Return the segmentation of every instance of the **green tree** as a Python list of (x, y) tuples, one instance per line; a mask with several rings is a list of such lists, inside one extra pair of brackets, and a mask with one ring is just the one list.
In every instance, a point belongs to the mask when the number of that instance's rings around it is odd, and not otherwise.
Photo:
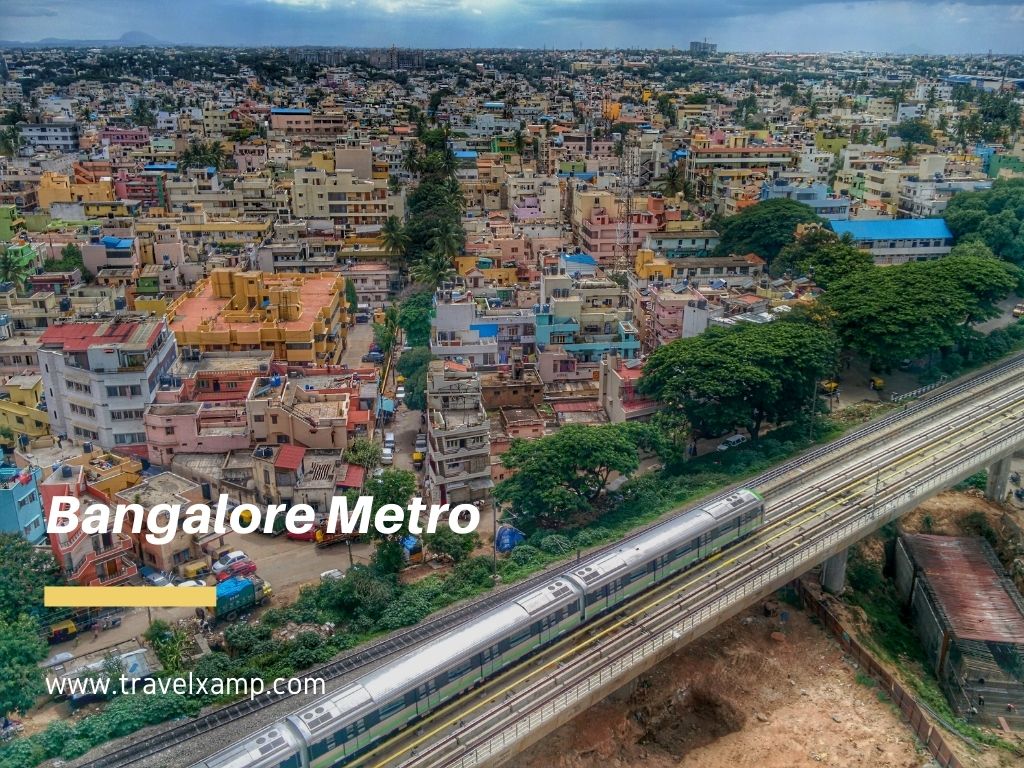
[[(23, 614), (13, 620), (5, 616), (0, 618), (0, 716), (26, 712), (34, 705), (35, 699), (45, 693), (44, 674), (38, 663), (46, 658), (47, 646), (39, 635), (37, 623), (28, 616)], [(12, 609), (17, 603), (6, 606)]]
[(354, 316), (358, 308), (358, 295), (354, 280), (350, 279), (345, 279), (345, 296), (348, 314)]
[(389, 355), (394, 348), (398, 337), (399, 328), (398, 319), (398, 311), (396, 307), (392, 305), (385, 310), (383, 323), (373, 323), (373, 330), (374, 338), (384, 355)]
[(34, 270), (34, 265), (31, 260), (25, 258), (11, 249), (4, 248), (0, 253), (0, 282), (12, 283), (20, 289), (24, 288), (25, 282)]
[(674, 197), (684, 190), (686, 183), (683, 172), (678, 163), (674, 163), (668, 166), (665, 173), (658, 182), (658, 188), (661, 193), (668, 197)]
[(43, 590), (45, 586), (60, 585), (62, 581), (57, 565), (50, 553), (38, 550), (18, 534), (0, 533), (0, 619), (12, 624), (25, 609), (33, 614), (43, 615)]
[(5, 156), (12, 157), (16, 155), (22, 144), (22, 139), (20, 131), (17, 127), (11, 126), (0, 130), (0, 155)]
[(944, 217), (957, 242), (964, 243), (973, 241), (983, 243), (997, 256), (1019, 265), (1024, 265), (1024, 179), (998, 179), (993, 182), (991, 190), (959, 193), (951, 199), (944, 213)]
[(795, 319), (781, 319), (768, 324), (742, 324), (728, 328), (712, 328), (699, 336), (678, 340), (655, 350), (646, 361), (639, 389), (672, 407), (681, 407), (695, 430), (705, 436), (715, 436), (730, 430), (745, 428), (756, 442), (764, 422), (785, 423), (804, 411), (820, 377), (834, 370), (838, 352), (837, 340), (829, 330), (809, 322)]
[(928, 122), (922, 119), (903, 120), (894, 129), (895, 134), (908, 143), (932, 144), (932, 129)]
[(407, 344), (414, 347), (426, 346), (429, 342), (431, 327), (431, 318), (433, 311), (433, 294), (429, 291), (419, 291), (412, 294), (402, 301), (399, 307), (399, 324), (405, 334)]
[(349, 444), (344, 453), (344, 458), (346, 462), (364, 467), (368, 469), (373, 469), (380, 465), (381, 455), (381, 446), (377, 443), (367, 438), (357, 437)]
[(764, 258), (770, 265), (783, 247), (795, 239), (795, 231), (798, 224), (817, 223), (821, 221), (810, 207), (789, 199), (779, 198), (764, 201), (745, 209), (740, 213), (724, 220), (721, 229), (721, 239), (715, 251), (715, 255), (744, 254), (752, 252)]
[(446, 526), (439, 526), (435, 532), (424, 536), (424, 546), (428, 551), (451, 560), (455, 563), (461, 562), (471, 555), (479, 542), (479, 537), (476, 533), (466, 534), (460, 534), (456, 533)]
[(886, 370), (906, 358), (915, 359), (936, 352), (954, 349), (968, 338), (971, 324), (994, 317), (998, 312), (997, 303), (1018, 285), (1020, 269), (994, 258), (982, 244), (969, 243), (955, 247), (951, 254), (940, 260), (909, 263), (854, 272), (834, 282), (824, 297), (825, 305), (835, 313), (835, 328), (845, 346), (869, 358), (875, 368)]
[(403, 260), (410, 244), (410, 238), (401, 220), (395, 216), (389, 216), (381, 229), (381, 239), (384, 250), (392, 259)]
[(837, 280), (859, 271), (874, 269), (872, 255), (848, 241), (837, 241), (823, 245), (802, 257), (797, 263), (797, 270), (800, 274), (812, 276), (816, 284), (826, 289)]
[(511, 505), (517, 526), (524, 527), (560, 528), (570, 525), (581, 515), (590, 511), (595, 501), (604, 493), (613, 474), (630, 475), (638, 466), (639, 433), (632, 424), (606, 424), (597, 426), (567, 425), (552, 435), (530, 441), (516, 440), (502, 457), (503, 465), (515, 472), (494, 489), (494, 500)]
[(151, 102), (147, 99), (139, 97), (135, 100), (131, 115), (132, 120), (136, 126), (141, 126), (152, 127), (156, 125), (156, 117)]
[(452, 280), (457, 275), (451, 256), (440, 250), (431, 249), (422, 255), (418, 261), (411, 266), (410, 275), (415, 282), (431, 289), (435, 288), (445, 282)]
[(400, 374), (405, 377), (406, 398), (405, 403), (410, 410), (424, 410), (426, 406), (426, 387), (429, 362), (434, 358), (427, 346), (414, 346), (413, 348), (402, 354), (396, 366)]

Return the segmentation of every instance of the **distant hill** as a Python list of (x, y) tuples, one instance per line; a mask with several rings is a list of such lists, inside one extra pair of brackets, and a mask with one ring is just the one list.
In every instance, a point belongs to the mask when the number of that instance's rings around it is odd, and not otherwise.
[(154, 47), (168, 46), (173, 44), (158, 39), (147, 33), (139, 31), (130, 31), (113, 40), (102, 40), (47, 38), (32, 42), (24, 42), (0, 40), (0, 47), (7, 48), (41, 48), (64, 47), (131, 47), (135, 46)]

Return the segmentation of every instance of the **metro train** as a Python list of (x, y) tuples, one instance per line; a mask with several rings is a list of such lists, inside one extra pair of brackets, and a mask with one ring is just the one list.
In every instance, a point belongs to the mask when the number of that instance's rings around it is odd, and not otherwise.
[(396, 731), (502, 669), (651, 586), (702, 561), (751, 534), (764, 523), (764, 499), (752, 490), (740, 489), (720, 500), (658, 524), (615, 549), (594, 553), (548, 583), (504, 603), (381, 666), (319, 700), (198, 763), (193, 768), (333, 768), (346, 765)]

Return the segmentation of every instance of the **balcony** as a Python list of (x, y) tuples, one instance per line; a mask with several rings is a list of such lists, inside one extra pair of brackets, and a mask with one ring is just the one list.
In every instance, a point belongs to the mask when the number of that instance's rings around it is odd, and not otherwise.
[(90, 581), (88, 586), (111, 586), (124, 583), (138, 575), (138, 566), (129, 558), (121, 555), (117, 570), (107, 574), (102, 575), (97, 578)]

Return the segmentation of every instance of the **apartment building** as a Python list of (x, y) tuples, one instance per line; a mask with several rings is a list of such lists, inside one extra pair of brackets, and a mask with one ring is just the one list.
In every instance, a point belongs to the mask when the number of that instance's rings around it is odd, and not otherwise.
[(642, 374), (642, 363), (638, 360), (624, 361), (614, 353), (608, 355), (600, 362), (599, 401), (610, 422), (615, 423), (647, 419), (662, 409), (662, 404), (637, 392), (637, 384)]
[(174, 361), (176, 350), (174, 337), (163, 318), (125, 314), (118, 314), (87, 320), (73, 320), (47, 329), (40, 338), (38, 356), (51, 427), (56, 434), (68, 436), (77, 441), (95, 442), (102, 446), (144, 455), (147, 451), (143, 420), (144, 409), (153, 401), (161, 376), (167, 373)]
[(941, 217), (951, 198), (962, 191), (982, 191), (991, 189), (993, 181), (985, 179), (948, 179), (941, 177), (924, 180), (910, 176), (899, 183), (897, 214), (900, 218), (932, 218)]
[(398, 269), (385, 262), (363, 262), (347, 264), (341, 268), (341, 273), (346, 279), (354, 284), (358, 298), (358, 303), (368, 305), (374, 308), (384, 308), (390, 304), (393, 296), (401, 289), (401, 276)]
[(389, 216), (401, 217), (405, 214), (402, 196), (389, 194), (387, 180), (371, 180), (361, 179), (351, 170), (338, 170), (332, 173), (316, 169), (307, 168), (295, 171), (292, 189), (292, 212), (296, 217), (331, 221), (336, 229), (345, 235), (368, 231), (383, 226)]
[[(138, 567), (132, 558), (134, 544), (130, 535), (118, 532), (87, 534), (80, 528), (69, 533), (48, 533), (49, 542), (56, 561), (68, 583), (81, 586), (112, 586), (126, 583), (138, 575)], [(108, 483), (120, 483), (125, 477), (138, 479), (142, 467), (138, 462), (104, 453), (97, 448), (72, 459), (63, 461), (44, 478), (39, 487), (44, 509), (51, 510), (56, 496), (74, 496), (87, 503), (94, 499), (108, 503), (111, 497), (101, 489), (119, 487)]]
[[(613, 267), (617, 259), (626, 257), (628, 253), (634, 252), (643, 242), (647, 235), (657, 231), (660, 226), (654, 214), (649, 211), (639, 211), (631, 214), (632, 226), (627, 228), (625, 220), (602, 208), (593, 209), (590, 216), (582, 221), (580, 246), (603, 267)], [(626, 236), (631, 233), (630, 240), (626, 242)]]
[(42, 478), (42, 470), (37, 467), (19, 467), (6, 464), (0, 465), (0, 532), (18, 535), (33, 544), (41, 543), (46, 535), (44, 513), (41, 494), (38, 486)]
[(750, 144), (746, 136), (714, 137), (698, 134), (692, 140), (685, 166), (685, 178), (699, 196), (710, 197), (712, 173), (717, 169), (733, 171), (747, 171), (754, 170), (768, 174), (773, 170), (781, 170), (793, 166), (795, 157), (794, 151), (790, 146)]
[(72, 121), (55, 121), (44, 123), (18, 123), (16, 127), (20, 133), (22, 144), (27, 147), (66, 152), (76, 152), (79, 148), (80, 135), (78, 123)]
[(366, 468), (342, 462), (338, 451), (314, 451), (297, 445), (259, 445), (252, 451), (254, 488), (258, 498), (264, 503), (308, 504), (321, 516), (326, 517), (334, 496), (349, 489), (358, 490), (362, 488), (366, 475)]
[(639, 357), (640, 345), (638, 330), (633, 324), (627, 294), (618, 284), (598, 273), (576, 277), (563, 269), (551, 268), (541, 277), (539, 305), (536, 312), (537, 369), (546, 386), (556, 382), (588, 380), (597, 381), (599, 364), (604, 355), (615, 351), (626, 360)]
[(452, 504), (470, 503), (482, 506), (489, 502), (493, 481), (491, 474), (489, 418), (483, 407), (479, 375), (463, 366), (445, 361), (432, 361), (429, 365), (427, 381), (427, 436), (428, 444), (425, 483), (431, 502)]
[(825, 183), (798, 184), (784, 178), (779, 178), (769, 182), (763, 182), (760, 193), (760, 200), (789, 199), (811, 207), (819, 217), (832, 221), (849, 219), (852, 201), (849, 197), (832, 194)]
[(36, 373), (26, 373), (10, 376), (2, 383), (2, 394), (0, 394), (0, 428), (6, 428), (12, 434), (14, 442), (19, 448), (25, 448), (50, 435), (50, 427), (43, 390), (42, 377)]

